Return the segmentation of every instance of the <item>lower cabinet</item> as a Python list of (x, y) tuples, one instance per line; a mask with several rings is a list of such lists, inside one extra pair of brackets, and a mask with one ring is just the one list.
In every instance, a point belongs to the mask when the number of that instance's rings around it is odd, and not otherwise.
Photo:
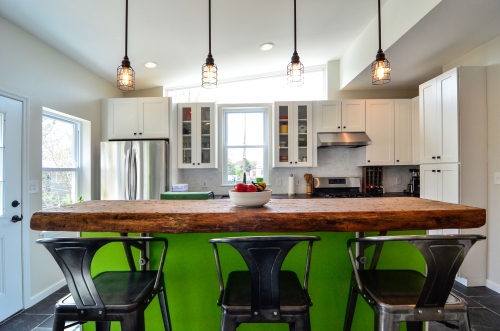
[(420, 197), (427, 199), (458, 204), (460, 200), (459, 193), (459, 163), (453, 163), (451, 164), (422, 164), (420, 167)]

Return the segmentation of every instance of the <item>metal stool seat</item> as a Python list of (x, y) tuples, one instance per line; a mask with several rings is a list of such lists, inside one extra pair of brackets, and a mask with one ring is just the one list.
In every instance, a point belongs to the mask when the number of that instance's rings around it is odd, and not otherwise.
[[(358, 295), (359, 293), (375, 312), (375, 331), (383, 331), (399, 330), (399, 323), (407, 322), (407, 330), (413, 331), (422, 330), (424, 321), (458, 321), (460, 331), (470, 331), (467, 304), (463, 299), (456, 295), (450, 294), (456, 274), (466, 255), (474, 243), (486, 237), (478, 235), (434, 235), (432, 236), (384, 236), (350, 239), (348, 243), (348, 249), (354, 271), (352, 277), (344, 327), (344, 331), (350, 331)], [(427, 271), (427, 276), (413, 270), (377, 270), (376, 266), (383, 243), (401, 241), (409, 243), (418, 248), (426, 261)], [(361, 256), (356, 259), (353, 254), (351, 246), (355, 243), (359, 243), (361, 252), (371, 245), (377, 245), (370, 269), (364, 269), (365, 256)]]
[[(145, 331), (144, 311), (155, 296), (159, 299), (165, 330), (171, 331), (163, 274), (162, 270), (167, 248), (167, 240), (163, 238), (142, 237), (138, 238), (120, 237), (99, 238), (53, 238), (36, 240), (47, 248), (61, 268), (68, 284), (70, 294), (59, 300), (55, 306), (53, 331), (64, 331), (66, 321), (74, 321), (80, 324), (91, 321), (96, 322), (96, 331), (110, 330), (110, 321), (120, 321), (122, 331)], [(101, 247), (112, 242), (123, 242), (127, 259), (131, 271), (106, 271), (92, 277), (90, 271), (90, 265), (95, 254)], [(163, 246), (163, 251), (157, 270), (136, 270), (131, 251), (132, 247), (145, 251), (147, 242), (161, 242)]]
[[(321, 239), (319, 237), (311, 236), (257, 236), (253, 237), (220, 238), (208, 240), (213, 244), (220, 287), (220, 295), (217, 304), (222, 307), (221, 331), (233, 331), (242, 323), (288, 323), (291, 331), (310, 331), (310, 325), (309, 308), (312, 304), (308, 291), (308, 281), (313, 242)], [(229, 244), (239, 252), (248, 266), (248, 270), (238, 270), (230, 272), (225, 287), (223, 280), (217, 245), (220, 243)], [(292, 271), (281, 270), (282, 263), (289, 252), (294, 246), (303, 241), (309, 241), (304, 280), (302, 285), (296, 273)]]

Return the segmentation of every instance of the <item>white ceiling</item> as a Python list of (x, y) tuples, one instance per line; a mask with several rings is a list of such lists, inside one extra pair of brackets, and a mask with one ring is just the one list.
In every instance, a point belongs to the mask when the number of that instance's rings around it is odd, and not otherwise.
[[(201, 79), (201, 69), (208, 52), (208, 0), (129, 0), (129, 44), (128, 55), (136, 74), (136, 90), (159, 86), (175, 86), (197, 84)], [(124, 55), (124, 34), (125, 0), (0, 0), (0, 14), (111, 83), (116, 84), (116, 70)], [(212, 53), (219, 70), (220, 80), (249, 75), (285, 70), (293, 51), (293, 0), (212, 0)], [(448, 62), (500, 34), (500, 1), (496, 0), (444, 0), (386, 52), (393, 68), (393, 81), (387, 87), (398, 88), (416, 87), (427, 76)], [(305, 67), (325, 64), (328, 60), (338, 60), (378, 13), (376, 0), (297, 0), (297, 50)], [(363, 72), (348, 85), (348, 89), (371, 89), (370, 73)], [(272, 42), (276, 45), (271, 51), (263, 52), (258, 46), (265, 42)], [(160, 64), (154, 69), (146, 69), (143, 64), (152, 60)], [(423, 65), (422, 60), (431, 58), (435, 60)], [(421, 64), (418, 70), (413, 67), (414, 62)], [(450, 9), (455, 17), (447, 14)]]

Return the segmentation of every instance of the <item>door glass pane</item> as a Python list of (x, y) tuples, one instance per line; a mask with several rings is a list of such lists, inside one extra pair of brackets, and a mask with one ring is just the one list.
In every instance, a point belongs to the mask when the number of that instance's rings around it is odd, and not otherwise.
[(264, 152), (264, 148), (228, 148), (228, 169), (227, 173), (229, 182), (241, 182), (243, 179), (243, 172), (246, 172), (247, 183), (254, 181), (256, 177), (263, 177)]
[(75, 191), (76, 185), (76, 172), (72, 171), (42, 171), (42, 209), (52, 208), (74, 203), (76, 202), (76, 195)]
[(201, 123), (199, 133), (200, 131), (201, 142), (201, 146), (199, 146), (200, 150), (201, 158), (201, 163), (208, 164), (210, 163), (210, 148), (213, 148), (213, 146), (210, 146), (211, 134), (210, 129), (211, 131), (210, 107), (200, 107), (200, 113)]
[(307, 150), (309, 143), (307, 140), (307, 125), (308, 121), (307, 114), (307, 106), (303, 105), (298, 105), (298, 112), (297, 135), (298, 142), (297, 140), (298, 152), (298, 157), (297, 161), (300, 163), (307, 162)]
[(4, 192), (4, 142), (4, 114), (0, 114), (0, 217), (5, 215), (4, 206), (5, 206), (4, 201), (5, 197)]
[(192, 139), (192, 134), (191, 136), (192, 130), (192, 111), (191, 107), (182, 107), (182, 127), (183, 157), (183, 161), (182, 159), (183, 164), (192, 164), (192, 150), (194, 141)]
[(289, 162), (289, 139), (288, 132), (290, 116), (289, 111), (289, 106), (279, 106), (279, 162)]
[(76, 167), (75, 146), (76, 133), (75, 124), (46, 116), (43, 116), (42, 123), (42, 167), (47, 168), (71, 168)]

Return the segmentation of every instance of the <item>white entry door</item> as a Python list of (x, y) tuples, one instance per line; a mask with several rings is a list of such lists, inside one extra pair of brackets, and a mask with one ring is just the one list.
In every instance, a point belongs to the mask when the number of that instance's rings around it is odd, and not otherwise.
[(22, 115), (22, 103), (12, 99), (0, 96), (0, 322), (19, 311), (23, 308), (22, 297), (22, 262), (21, 239), (21, 223), (29, 220), (22, 220), (21, 207), (21, 159)]

